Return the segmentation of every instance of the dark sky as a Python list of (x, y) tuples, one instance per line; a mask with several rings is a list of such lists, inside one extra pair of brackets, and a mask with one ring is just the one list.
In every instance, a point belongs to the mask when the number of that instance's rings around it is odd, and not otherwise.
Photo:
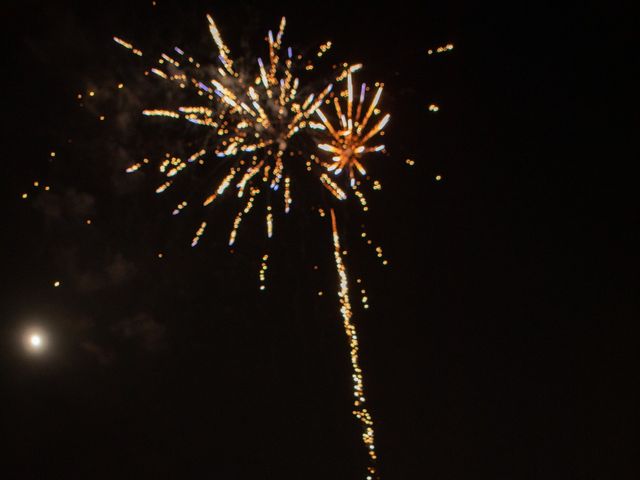
[[(350, 276), (363, 278), (372, 308), (354, 307), (370, 404), (375, 420), (382, 479), (637, 479), (631, 440), (637, 436), (637, 403), (638, 276), (637, 185), (628, 172), (637, 158), (638, 112), (614, 97), (633, 85), (629, 72), (638, 54), (630, 49), (635, 32), (629, 7), (514, 5), (505, 9), (451, 2), (393, 2), (379, 6), (362, 2), (184, 2), (161, 0), (103, 5), (92, 2), (16, 2), (4, 8), (6, 139), (3, 146), (5, 197), (3, 292), (0, 331), (2, 477), (28, 479), (114, 478), (363, 479), (364, 461), (358, 427), (351, 417), (348, 352), (338, 312), (337, 283), (328, 228), (309, 208), (316, 196), (302, 193), (290, 218), (277, 217), (275, 238), (267, 243), (260, 220), (250, 219), (233, 253), (225, 246), (234, 203), (226, 203), (208, 217), (210, 230), (196, 250), (188, 246), (201, 216), (170, 217), (175, 198), (158, 199), (153, 176), (126, 177), (121, 168), (145, 151), (181, 147), (182, 131), (143, 122), (132, 108), (159, 94), (137, 79), (136, 63), (110, 40), (117, 34), (154, 53), (180, 43), (206, 55), (213, 49), (204, 14), (212, 13), (233, 51), (263, 54), (262, 35), (287, 15), (287, 43), (303, 50), (332, 39), (331, 61), (363, 61), (362, 79), (385, 81), (384, 107), (392, 116), (385, 141), (389, 153), (368, 162), (384, 189), (369, 196), (368, 230), (383, 247), (391, 266), (383, 267), (359, 237), (363, 217), (355, 203), (338, 207)], [(24, 352), (19, 335), (34, 322), (50, 333), (50, 349), (36, 358)], [(271, 256), (266, 292), (257, 291), (259, 259), (267, 248)], [(98, 90), (96, 101), (79, 108), (76, 93)], [(453, 42), (454, 51), (429, 57), (426, 49)], [(108, 90), (121, 81), (127, 86), (120, 97)], [(48, 193), (32, 186), (34, 179), (52, 187)]]

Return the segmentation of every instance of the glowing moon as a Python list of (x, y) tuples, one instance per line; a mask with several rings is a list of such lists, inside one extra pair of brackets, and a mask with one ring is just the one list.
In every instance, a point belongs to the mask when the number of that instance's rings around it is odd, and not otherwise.
[(46, 348), (47, 344), (47, 338), (44, 332), (38, 329), (30, 329), (24, 333), (24, 343), (26, 350), (32, 353), (40, 353)]

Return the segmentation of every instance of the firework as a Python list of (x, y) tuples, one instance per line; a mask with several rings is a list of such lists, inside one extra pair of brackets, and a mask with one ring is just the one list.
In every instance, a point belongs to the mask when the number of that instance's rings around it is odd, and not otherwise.
[[(253, 209), (256, 196), (268, 190), (282, 192), (282, 207), (285, 213), (289, 212), (292, 204), (291, 177), (286, 175), (286, 165), (296, 153), (288, 147), (293, 136), (305, 129), (316, 126), (310, 119), (334, 87), (331, 83), (301, 99), (299, 93), (300, 81), (296, 71), (312, 69), (312, 63), (301, 64), (302, 55), (295, 56), (290, 47), (283, 51), (283, 39), (286, 21), (283, 16), (276, 34), (271, 31), (267, 34), (268, 62), (257, 57), (255, 74), (238, 72), (230, 50), (224, 42), (212, 16), (207, 16), (210, 32), (219, 51), (218, 59), (220, 63), (212, 76), (205, 74), (205, 67), (176, 46), (172, 55), (162, 53), (156, 65), (149, 71), (161, 79), (195, 95), (196, 102), (183, 105), (176, 109), (152, 108), (143, 110), (143, 115), (184, 121), (204, 127), (217, 138), (210, 146), (195, 153), (186, 159), (168, 156), (159, 162), (158, 169), (166, 178), (156, 189), (156, 193), (164, 193), (174, 184), (174, 178), (195, 162), (203, 164), (207, 155), (212, 155), (229, 164), (228, 172), (203, 200), (203, 206), (208, 206), (234, 184), (237, 198), (247, 198), (234, 219), (229, 238), (229, 245), (234, 245), (243, 217)], [(274, 229), (274, 207), (269, 203), (266, 208), (265, 217), (267, 237), (272, 238)], [(141, 56), (142, 52), (124, 40), (114, 36), (116, 43)], [(191, 245), (196, 245), (205, 232), (206, 223), (202, 222)], [(172, 213), (179, 214), (188, 204), (182, 200)], [(126, 171), (131, 174), (141, 168), (141, 164), (137, 163), (128, 167)], [(330, 47), (330, 43), (320, 46), (319, 54), (326, 52)]]
[[(363, 176), (367, 174), (361, 158), (368, 153), (384, 151), (385, 144), (369, 145), (369, 141), (382, 132), (389, 121), (390, 115), (386, 113), (380, 121), (373, 122), (372, 118), (379, 113), (378, 106), (384, 86), (380, 84), (368, 108), (365, 104), (367, 87), (365, 83), (361, 84), (359, 97), (354, 102), (354, 91), (351, 71), (347, 71), (347, 89), (339, 95), (333, 97), (333, 104), (338, 122), (338, 126), (334, 126), (319, 107), (316, 112), (329, 135), (329, 142), (319, 144), (318, 149), (333, 154), (330, 160), (322, 163), (328, 172), (339, 175), (344, 171), (348, 176), (351, 187), (356, 187), (356, 174)], [(331, 183), (324, 181), (325, 185), (333, 195), (340, 200), (344, 199), (344, 195)], [(346, 95), (346, 105), (341, 106), (340, 97)]]
[[(283, 49), (283, 39), (286, 22), (284, 16), (275, 35), (270, 30), (267, 35), (268, 61), (257, 58), (252, 72), (240, 71), (212, 16), (207, 16), (210, 32), (219, 52), (217, 66), (202, 65), (177, 46), (171, 55), (163, 53), (146, 75), (154, 74), (162, 82), (168, 82), (194, 98), (177, 108), (147, 108), (142, 113), (146, 116), (188, 122), (206, 129), (206, 136), (215, 139), (186, 158), (166, 154), (156, 165), (163, 178), (155, 193), (161, 194), (171, 188), (176, 178), (193, 165), (203, 165), (213, 157), (217, 166), (226, 164), (226, 170), (203, 198), (202, 205), (206, 208), (230, 190), (243, 202), (237, 211), (230, 230), (228, 245), (234, 245), (244, 218), (256, 208), (256, 198), (268, 190), (279, 193), (280, 205), (272, 204), (275, 195), (269, 195), (264, 213), (266, 237), (273, 237), (276, 207), (289, 214), (293, 202), (292, 189), (293, 177), (289, 172), (289, 163), (306, 161), (307, 168), (337, 200), (346, 200), (348, 196), (339, 179), (344, 171), (363, 210), (368, 209), (365, 197), (359, 189), (356, 174), (367, 176), (362, 160), (365, 155), (384, 150), (384, 146), (369, 143), (378, 135), (382, 135), (389, 118), (388, 114), (378, 119), (383, 84), (375, 84), (376, 91), (371, 101), (366, 100), (367, 85), (362, 83), (358, 98), (354, 96), (352, 74), (363, 66), (343, 64), (334, 84), (347, 84), (343, 91), (333, 92), (334, 83), (325, 83), (315, 89), (304, 84), (306, 95), (300, 95), (302, 87), (298, 74), (314, 70), (314, 64), (293, 53), (291, 48)], [(335, 212), (330, 209), (335, 266), (338, 272), (340, 312), (349, 344), (354, 397), (353, 413), (362, 428), (362, 440), (370, 460), (366, 480), (372, 480), (376, 474), (373, 420), (365, 405), (363, 374), (360, 366), (358, 337), (353, 323), (347, 273), (342, 254)], [(303, 160), (303, 148), (293, 149), (294, 137), (300, 137), (301, 132), (307, 132), (308, 145), (315, 149), (313, 139), (324, 138), (317, 148), (334, 155), (326, 161), (311, 153)], [(265, 291), (269, 254), (263, 253), (259, 271), (259, 289)], [(190, 244), (196, 247), (205, 233), (207, 222), (202, 221)], [(116, 43), (140, 57), (143, 53), (127, 41), (114, 37)], [(320, 108), (324, 104), (333, 104), (337, 121), (330, 121)], [(126, 168), (126, 173), (134, 173), (151, 163), (147, 158)], [(173, 210), (173, 215), (179, 215), (189, 204), (182, 199)], [(331, 42), (325, 42), (315, 56), (320, 59), (331, 47)], [(363, 299), (364, 308), (368, 308), (366, 295)], [(346, 98), (346, 104), (341, 106), (341, 98)], [(322, 218), (325, 210), (318, 208)], [(379, 183), (375, 182), (374, 189), (379, 189)]]

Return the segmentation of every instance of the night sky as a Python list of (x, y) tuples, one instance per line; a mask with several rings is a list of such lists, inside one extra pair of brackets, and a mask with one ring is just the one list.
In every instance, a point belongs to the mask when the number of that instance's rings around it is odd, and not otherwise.
[[(638, 479), (632, 439), (637, 439), (639, 304), (637, 179), (628, 173), (638, 158), (638, 115), (628, 96), (621, 104), (615, 97), (634, 84), (628, 72), (637, 61), (630, 3), (607, 10), (578, 1), (569, 6), (518, 5), (505, 9), (451, 2), (393, 2), (380, 6), (363, 2), (220, 2), (160, 0), (153, 2), (14, 2), (3, 10), (5, 103), (3, 264), (0, 321), (0, 426), (3, 437), (1, 478), (60, 479), (347, 479), (364, 478), (365, 456), (352, 415), (348, 350), (338, 311), (337, 282), (329, 226), (312, 206), (337, 207), (350, 279), (362, 278), (371, 308), (364, 310), (354, 282), (352, 292), (369, 404), (375, 418), (380, 477), (387, 479)], [(146, 153), (188, 150), (189, 133), (140, 116), (138, 112), (163, 94), (140, 75), (139, 63), (111, 40), (115, 34), (152, 53), (183, 45), (207, 59), (215, 52), (204, 14), (212, 13), (233, 53), (250, 58), (264, 54), (264, 34), (287, 15), (286, 45), (309, 51), (328, 39), (334, 43), (327, 62), (363, 62), (358, 80), (385, 82), (382, 107), (392, 115), (385, 137), (387, 153), (366, 160), (370, 172), (384, 187), (369, 194), (370, 211), (363, 215), (355, 201), (343, 206), (318, 193), (318, 184), (301, 182), (291, 215), (277, 214), (274, 239), (266, 240), (262, 218), (247, 218), (232, 252), (226, 242), (237, 204), (229, 200), (208, 211), (209, 230), (196, 249), (188, 247), (203, 211), (171, 217), (177, 197), (160, 198), (154, 193), (158, 176), (127, 176), (122, 169)], [(23, 335), (35, 325), (48, 335), (46, 348), (37, 355), (24, 348)], [(390, 262), (384, 267), (360, 236), (363, 222)], [(258, 291), (260, 257), (270, 251), (266, 291)], [(453, 43), (451, 52), (429, 56), (426, 50)], [(193, 179), (194, 195), (204, 195), (205, 179)], [(81, 107), (75, 95), (98, 92)]]

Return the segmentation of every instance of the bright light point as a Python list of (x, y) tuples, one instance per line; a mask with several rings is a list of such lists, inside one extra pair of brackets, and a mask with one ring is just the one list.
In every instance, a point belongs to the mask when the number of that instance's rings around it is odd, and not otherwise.
[(61, 284), (61, 282), (59, 281), (55, 281), (53, 284), (54, 287), (59, 287)]
[(47, 346), (47, 336), (40, 329), (33, 328), (26, 331), (23, 337), (23, 343), (26, 350), (32, 353), (39, 353), (43, 351)]
[(440, 175), (436, 175), (435, 178), (436, 181), (438, 181), (442, 180), (442, 176)]

